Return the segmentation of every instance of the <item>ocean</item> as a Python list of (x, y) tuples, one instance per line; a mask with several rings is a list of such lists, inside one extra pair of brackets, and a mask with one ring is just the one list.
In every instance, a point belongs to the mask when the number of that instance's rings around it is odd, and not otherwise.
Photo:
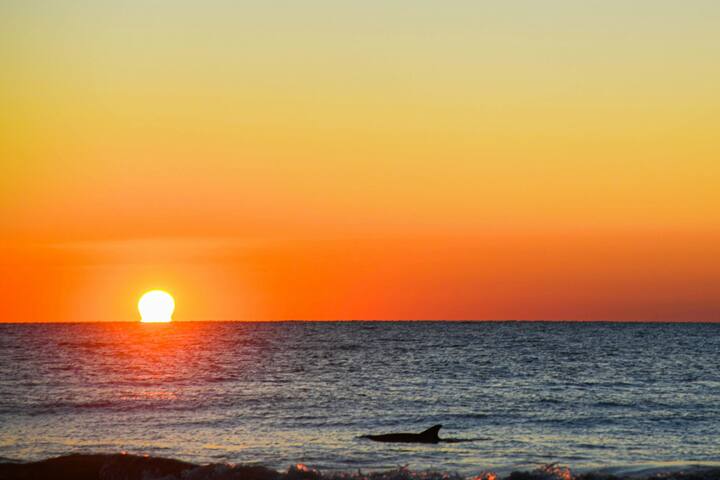
[[(376, 471), (401, 467), (414, 471), (433, 470), (468, 478), (487, 470), (506, 474), (556, 462), (577, 472), (600, 471), (619, 473), (720, 465), (720, 324), (638, 323), (470, 322), (297, 322), (268, 323), (222, 322), (176, 322), (168, 324), (113, 323), (73, 324), (0, 324), (0, 461), (30, 461), (68, 454), (121, 453), (166, 457), (199, 464), (258, 464), (282, 471), (297, 463), (323, 471)], [(371, 442), (360, 435), (396, 432), (418, 432), (442, 423), (441, 437), (468, 441), (433, 444), (398, 444)]]

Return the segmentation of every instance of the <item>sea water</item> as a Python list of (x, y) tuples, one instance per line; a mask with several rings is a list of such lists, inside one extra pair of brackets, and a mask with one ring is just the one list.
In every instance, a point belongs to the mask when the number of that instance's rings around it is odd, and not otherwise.
[[(554, 461), (578, 470), (638, 468), (717, 463), (720, 459), (720, 324), (492, 322), (290, 322), (278, 323), (210, 322), (172, 324), (109, 323), (79, 324), (0, 324), (0, 458), (30, 461), (70, 453), (129, 453), (168, 457), (199, 463), (255, 463), (282, 470), (298, 462), (323, 470), (375, 470), (407, 466), (414, 470), (432, 469), (472, 476), (483, 470), (523, 470)], [(469, 441), (434, 445), (377, 443), (359, 437), (367, 433), (419, 432), (435, 424), (443, 424), (440, 436)]]

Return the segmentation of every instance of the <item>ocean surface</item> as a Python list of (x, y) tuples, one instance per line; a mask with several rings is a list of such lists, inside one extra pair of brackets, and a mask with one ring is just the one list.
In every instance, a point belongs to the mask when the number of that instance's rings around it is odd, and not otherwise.
[[(5, 460), (36, 460), (71, 453), (128, 453), (173, 458), (195, 463), (254, 463), (281, 470), (298, 463), (326, 471), (380, 470), (406, 466), (413, 470), (435, 469), (470, 477), (484, 471), (528, 470), (554, 461), (578, 471), (600, 470), (625, 472), (647, 468), (683, 468), (692, 465), (720, 465), (720, 324), (655, 324), (503, 322), (452, 323), (432, 322), (399, 322), (177, 323), (165, 324), (115, 323), (75, 324), (0, 324), (0, 456)], [(358, 436), (370, 433), (419, 432), (435, 424), (444, 425), (439, 436), (469, 441), (428, 445), (376, 443)]]

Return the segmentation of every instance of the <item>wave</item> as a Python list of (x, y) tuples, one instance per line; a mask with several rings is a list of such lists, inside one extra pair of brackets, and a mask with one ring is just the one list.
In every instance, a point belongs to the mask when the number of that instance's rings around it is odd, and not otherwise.
[(57, 480), (616, 480), (621, 479), (644, 480), (720, 480), (720, 467), (686, 467), (682, 469), (611, 469), (575, 474), (567, 467), (555, 464), (545, 465), (529, 471), (515, 471), (506, 476), (502, 477), (491, 471), (480, 471), (477, 475), (466, 477), (454, 472), (430, 471), (413, 471), (404, 466), (392, 470), (363, 472), (342, 472), (336, 471), (322, 472), (302, 464), (291, 465), (287, 471), (281, 472), (263, 466), (221, 463), (200, 465), (168, 458), (122, 454), (74, 454), (33, 462), (0, 461), (0, 480), (29, 480), (34, 479)]

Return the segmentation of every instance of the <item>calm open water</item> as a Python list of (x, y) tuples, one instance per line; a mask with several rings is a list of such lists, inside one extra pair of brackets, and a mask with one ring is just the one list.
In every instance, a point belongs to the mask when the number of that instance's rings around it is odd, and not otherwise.
[[(255, 462), (281, 469), (298, 462), (325, 469), (351, 470), (394, 467), (407, 464), (414, 469), (432, 468), (471, 474), (483, 469), (507, 470), (556, 461), (579, 469), (673, 462), (708, 463), (720, 461), (720, 324), (492, 323), (387, 322), (293, 323), (177, 323), (158, 325), (127, 323), (67, 324), (0, 324), (0, 457), (15, 459), (37, 459), (73, 452), (129, 452), (171, 457), (196, 462)], [(437, 422), (445, 425), (440, 436), (475, 439), (470, 442), (433, 445), (383, 444), (357, 438), (360, 434), (423, 430)]]

